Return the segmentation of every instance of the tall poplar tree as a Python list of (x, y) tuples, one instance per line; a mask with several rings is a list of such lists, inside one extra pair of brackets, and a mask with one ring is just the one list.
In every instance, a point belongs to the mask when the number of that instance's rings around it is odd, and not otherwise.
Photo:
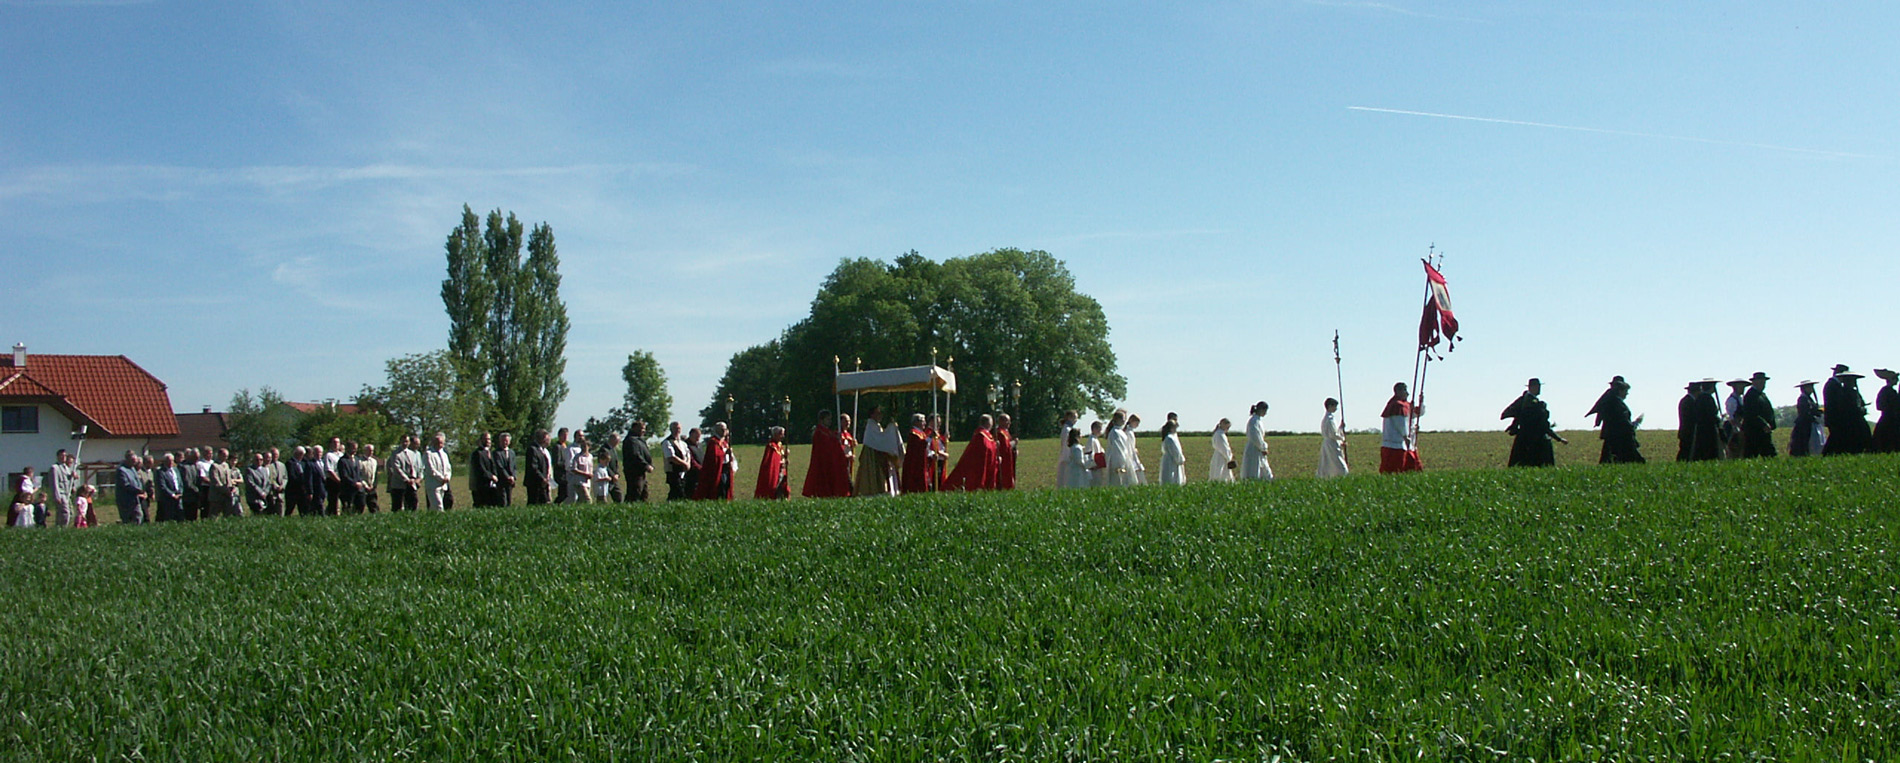
[(441, 293), (450, 322), (448, 352), (467, 387), (476, 391), (483, 428), (521, 433), (549, 425), (569, 389), (564, 380), (566, 335), (570, 325), (560, 294), (559, 261), (550, 225), (537, 224), (527, 236), (527, 259), (522, 259), (523, 227), (513, 213), (489, 212), (485, 227), (466, 204), (460, 225), (449, 235), (446, 246), (447, 274)]

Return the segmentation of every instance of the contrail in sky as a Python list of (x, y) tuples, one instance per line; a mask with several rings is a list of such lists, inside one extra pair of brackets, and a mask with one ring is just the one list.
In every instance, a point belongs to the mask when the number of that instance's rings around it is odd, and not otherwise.
[(1670, 140), (1739, 147), (1743, 147), (1844, 158), (1891, 159), (1885, 156), (1814, 149), (1766, 144), (1620, 130), (1476, 116), (1462, 115), (1362, 106), (1348, 106), (1348, 110), (1404, 115), (1543, 128), (1603, 134)]

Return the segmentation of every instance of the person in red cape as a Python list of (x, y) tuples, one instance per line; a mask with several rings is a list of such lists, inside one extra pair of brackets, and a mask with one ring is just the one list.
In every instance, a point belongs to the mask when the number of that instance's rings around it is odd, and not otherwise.
[(930, 491), (942, 490), (947, 465), (949, 443), (946, 435), (944, 435), (940, 417), (936, 414), (931, 414), (926, 430), (931, 444), (930, 458), (933, 466), (929, 473)]
[(990, 431), (992, 424), (991, 416), (985, 414), (980, 417), (978, 427), (972, 434), (971, 440), (961, 455), (957, 464), (943, 483), (943, 490), (948, 491), (956, 490), (969, 491), (994, 489), (997, 465), (997, 447)]
[(722, 421), (713, 425), (711, 434), (707, 440), (696, 487), (695, 499), (731, 500), (734, 496), (735, 463), (730, 448), (727, 425)]
[(783, 427), (773, 426), (770, 431), (770, 439), (765, 448), (761, 461), (754, 497), (760, 499), (783, 499), (789, 497), (789, 484), (786, 460), (785, 431)]
[(845, 436), (826, 425), (833, 415), (827, 410), (820, 413), (812, 434), (808, 472), (801, 493), (806, 497), (846, 497), (850, 495), (850, 477), (849, 464), (850, 444)]
[(926, 419), (922, 413), (911, 415), (910, 425), (904, 433), (904, 456), (900, 486), (903, 494), (929, 492), (931, 481), (930, 477), (934, 472), (933, 461), (930, 457), (931, 447), (930, 434), (925, 427)]
[(1016, 488), (1016, 460), (1018, 443), (1011, 430), (1012, 419), (1007, 413), (998, 415), (996, 427), (992, 430), (992, 437), (995, 443), (997, 452), (997, 471), (994, 487), (1000, 490), (1011, 490)]
[(1382, 414), (1382, 432), (1380, 473), (1397, 473), (1423, 471), (1422, 463), (1417, 453), (1415, 436), (1411, 430), (1411, 420), (1422, 412), (1422, 408), (1416, 412), (1409, 401), (1409, 391), (1405, 383), (1401, 382), (1394, 385), (1394, 394)]

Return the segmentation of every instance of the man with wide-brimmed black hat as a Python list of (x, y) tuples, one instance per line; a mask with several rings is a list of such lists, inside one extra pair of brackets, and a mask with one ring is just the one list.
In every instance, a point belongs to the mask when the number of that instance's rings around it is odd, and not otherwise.
[(1867, 407), (1857, 385), (1861, 374), (1851, 372), (1846, 364), (1834, 366), (1834, 373), (1823, 388), (1824, 419), (1829, 433), (1823, 451), (1824, 455), (1850, 454), (1869, 452), (1874, 442), (1866, 417)]
[(1610, 381), (1609, 388), (1599, 398), (1587, 414), (1596, 416), (1596, 423), (1601, 429), (1602, 448), (1598, 463), (1644, 463), (1636, 437), (1636, 427), (1640, 420), (1633, 420), (1631, 411), (1625, 402), (1631, 387), (1620, 374)]
[(1507, 466), (1554, 466), (1554, 452), (1551, 440), (1567, 443), (1552, 427), (1548, 406), (1540, 399), (1541, 381), (1533, 377), (1527, 383), (1526, 391), (1501, 413), (1500, 418), (1514, 420), (1506, 431), (1515, 437)]
[(1795, 457), (1821, 454), (1824, 442), (1821, 417), (1822, 406), (1815, 392), (1816, 381), (1804, 380), (1796, 385), (1800, 392), (1795, 408), (1795, 417), (1790, 438), (1789, 455)]
[(1870, 450), (1874, 452), (1900, 452), (1900, 388), (1900, 374), (1890, 369), (1875, 369), (1873, 373), (1885, 383), (1876, 394), (1875, 407), (1879, 414), (1872, 430), (1872, 442)]
[(1776, 453), (1771, 434), (1776, 426), (1776, 410), (1764, 391), (1769, 377), (1763, 372), (1757, 371), (1751, 376), (1749, 386), (1744, 394), (1741, 407), (1739, 425), (1742, 444), (1741, 455), (1746, 458), (1773, 457)]

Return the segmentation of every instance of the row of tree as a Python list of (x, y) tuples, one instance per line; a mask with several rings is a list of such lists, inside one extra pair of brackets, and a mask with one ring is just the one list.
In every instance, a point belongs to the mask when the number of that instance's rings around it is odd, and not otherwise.
[[(804, 440), (816, 411), (833, 407), (833, 358), (845, 369), (914, 366), (936, 361), (957, 372), (962, 393), (950, 419), (964, 432), (987, 409), (990, 389), (1001, 391), (999, 407), (1018, 414), (1018, 432), (1052, 432), (1063, 409), (1104, 410), (1127, 392), (1108, 341), (1108, 324), (1099, 302), (1076, 291), (1073, 275), (1048, 252), (1001, 249), (938, 263), (911, 251), (890, 262), (863, 258), (843, 260), (820, 286), (808, 316), (769, 341), (734, 354), (708, 405), (700, 411), (702, 424), (728, 419), (739, 442), (763, 442), (771, 425), (788, 423), (795, 439)], [(354, 414), (330, 408), (306, 415), (290, 407), (269, 387), (234, 395), (227, 439), (243, 451), (340, 438), (387, 445), (402, 433), (445, 432), (458, 452), (471, 446), (478, 432), (513, 432), (522, 439), (537, 428), (550, 427), (567, 393), (565, 347), (569, 327), (552, 227), (543, 222), (526, 231), (514, 214), (494, 210), (481, 219), (467, 205), (445, 244), (446, 272), (440, 292), (450, 324), (446, 349), (388, 359), (384, 383), (362, 387)], [(650, 422), (656, 435), (671, 417), (672, 401), (664, 371), (650, 351), (631, 352), (620, 374), (627, 390), (620, 404), (582, 427), (596, 441), (639, 420)], [(882, 395), (877, 402), (901, 412), (930, 410), (926, 394)], [(787, 423), (781, 405), (789, 401), (800, 420)]]

